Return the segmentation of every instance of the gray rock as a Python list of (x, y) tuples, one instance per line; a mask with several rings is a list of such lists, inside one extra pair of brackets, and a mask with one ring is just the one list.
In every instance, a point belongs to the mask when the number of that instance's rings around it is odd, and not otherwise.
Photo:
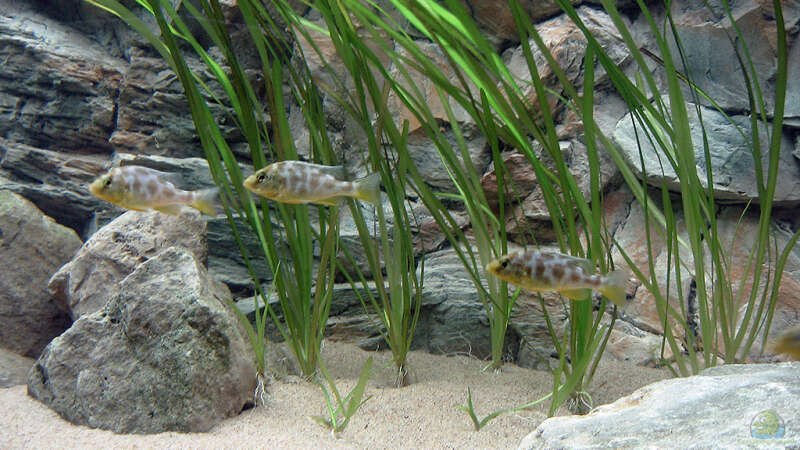
[[(707, 187), (706, 168), (710, 163), (714, 180), (714, 196), (722, 201), (744, 203), (758, 200), (757, 182), (752, 154), (746, 140), (722, 114), (710, 108), (700, 107), (708, 139), (711, 162), (706, 161), (703, 146), (702, 131), (694, 104), (686, 103), (690, 124), (698, 175), (702, 183)], [(781, 142), (777, 185), (774, 199), (777, 206), (800, 205), (800, 166), (792, 155), (792, 143), (785, 135)], [(675, 171), (661, 151), (656, 149), (643, 134), (643, 130), (638, 127), (645, 167), (650, 185), (660, 186), (663, 180), (671, 190), (680, 192), (680, 185)], [(613, 137), (622, 150), (624, 157), (640, 176), (642, 168), (631, 115), (629, 114), (619, 122)], [(750, 140), (750, 123), (748, 117), (735, 115), (730, 118), (745, 134)], [(768, 143), (768, 134), (773, 130), (761, 122), (759, 128), (761, 143)], [(764, 152), (762, 163), (765, 171), (768, 166), (768, 155)]]
[[(703, 2), (673, 2), (671, 11), (675, 28), (681, 39), (682, 59), (674, 41), (670, 40), (671, 50), (679, 71), (689, 74), (693, 82), (726, 111), (737, 113), (750, 110), (744, 77), (731, 40), (736, 40), (741, 53), (743, 46), (739, 40), (743, 39), (747, 46), (749, 62), (756, 73), (767, 109), (767, 114), (773, 115), (777, 61), (776, 24), (772, 4), (751, 0), (733, 2), (730, 7), (741, 37), (737, 33), (720, 3), (711, 3), (709, 8)], [(790, 45), (800, 17), (800, 9), (794, 1), (782, 2), (785, 25)], [(793, 80), (791, 71), (785, 106), (787, 118), (800, 118), (797, 80)], [(789, 65), (797, 69), (796, 49)], [(648, 43), (649, 50), (656, 50), (657, 46)], [(689, 88), (685, 86), (685, 95), (690, 95)]]
[[(800, 363), (783, 363), (779, 364), (721, 366), (705, 370), (696, 376), (665, 380), (646, 386), (611, 404), (600, 406), (586, 416), (554, 417), (546, 420), (520, 443), (518, 449), (607, 448), (700, 448), (787, 447), (798, 443), (790, 427), (800, 420), (800, 386), (797, 382), (797, 373), (800, 368)], [(768, 425), (768, 419), (776, 419), (772, 430)]]
[[(581, 29), (570, 20), (566, 15), (562, 14), (537, 25), (537, 32), (565, 75), (578, 90), (582, 88), (587, 41)], [(630, 54), (607, 13), (590, 7), (582, 6), (576, 10), (579, 17), (613, 62), (620, 66), (624, 66), (630, 58)], [(503, 59), (512, 75), (518, 80), (528, 104), (537, 109), (539, 100), (532, 82), (531, 72), (521, 46), (516, 46), (504, 52)], [(530, 39), (530, 45), (537, 71), (545, 87), (560, 93), (564, 92), (557, 76), (534, 41)], [(607, 85), (608, 78), (603, 68), (599, 66), (595, 75), (595, 89), (600, 89)], [(547, 100), (555, 115), (564, 111), (565, 104), (552, 95)]]
[(104, 155), (73, 152), (60, 152), (40, 149), (0, 138), (0, 189), (15, 192), (33, 201), (44, 213), (87, 238), (92, 231), (96, 212), (98, 212), (98, 220), (109, 220), (123, 211), (120, 207), (109, 208), (109, 204), (91, 195), (88, 189), (88, 183), (104, 170), (108, 157)]
[(4, 349), (0, 348), (0, 388), (5, 388), (19, 385), (23, 385), (27, 383), (27, 373), (33, 365), (35, 361), (34, 359), (22, 356)]
[(53, 300), (47, 289), (47, 281), (58, 268), (72, 257), (81, 245), (81, 241), (73, 231), (56, 223), (45, 215), (26, 199), (8, 191), (0, 191), (0, 258), (3, 267), (0, 271), (0, 343), (6, 348), (25, 356), (36, 357), (50, 340), (62, 333), (71, 323), (69, 317)]
[(62, 307), (70, 311), (74, 319), (99, 310), (120, 292), (120, 282), (142, 264), (166, 249), (175, 246), (187, 247), (199, 261), (204, 262), (207, 254), (205, 239), (205, 223), (198, 212), (187, 210), (179, 216), (173, 216), (158, 212), (127, 212), (99, 230), (84, 244), (72, 260), (55, 273), (49, 283), (49, 289)]
[(108, 138), (116, 125), (115, 98), (128, 63), (123, 60), (110, 56), (104, 48), (73, 29), (34, 11), (24, 2), (0, 0), (0, 58), (3, 62), (0, 69), (0, 136), (10, 140), (48, 149), (73, 150), (84, 152), (110, 152)]
[[(445, 249), (425, 256), (424, 285), (422, 300), (422, 312), (418, 323), (414, 341), (415, 347), (433, 353), (468, 353), (484, 359), (491, 358), (490, 328), (486, 311), (477, 294), (475, 286), (457, 255), (453, 249)], [(510, 361), (516, 360), (519, 346), (519, 337), (510, 326), (506, 335), (504, 353)]]
[(255, 386), (255, 371), (252, 351), (241, 323), (225, 302), (231, 298), (227, 288), (210, 278), (193, 252), (181, 247), (171, 247), (145, 262), (121, 282), (119, 290), (103, 309), (82, 317), (65, 333), (49, 345), (29, 373), (28, 392), (73, 423), (111, 430), (118, 433), (156, 433), (166, 431), (198, 432), (208, 430), (221, 420), (239, 413), (250, 400)]

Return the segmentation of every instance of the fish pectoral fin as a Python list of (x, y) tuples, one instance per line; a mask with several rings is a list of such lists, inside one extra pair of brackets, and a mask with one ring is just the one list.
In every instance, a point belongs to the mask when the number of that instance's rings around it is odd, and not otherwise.
[(590, 298), (591, 293), (591, 289), (580, 288), (578, 289), (571, 289), (561, 290), (560, 293), (565, 296), (573, 300), (585, 300)]
[(181, 205), (174, 204), (172, 205), (167, 205), (155, 207), (153, 207), (153, 209), (167, 214), (175, 215), (179, 215), (181, 211)]

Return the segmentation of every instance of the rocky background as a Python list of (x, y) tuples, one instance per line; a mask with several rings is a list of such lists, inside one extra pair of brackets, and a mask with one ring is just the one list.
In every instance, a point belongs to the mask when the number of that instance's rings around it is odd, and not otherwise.
[[(146, 429), (208, 429), (210, 423), (243, 407), (250, 384), (243, 379), (247, 357), (240, 352), (247, 339), (242, 330), (224, 331), (224, 316), (216, 310), (214, 298), (230, 298), (251, 311), (253, 287), (225, 219), (202, 220), (191, 214), (175, 218), (157, 214), (129, 213), (89, 195), (87, 183), (113, 165), (135, 163), (182, 174), (187, 188), (202, 188), (212, 184), (178, 79), (137, 34), (111, 16), (77, 0), (0, 0), (0, 262), (0, 346), (14, 353), (0, 356), (12, 369), (0, 369), (0, 383), (20, 382), (21, 371), (13, 369), (21, 357), (38, 358), (30, 383), (32, 394), (49, 401), (53, 407), (97, 395), (111, 376), (123, 379), (135, 369), (124, 361), (152, 355), (146, 366), (153, 370), (165, 361), (181, 375), (183, 393), (201, 390), (203, 376), (182, 359), (185, 339), (206, 340), (194, 346), (213, 356), (207, 361), (215, 377), (228, 377), (238, 390), (234, 402), (212, 391), (199, 394), (208, 404), (186, 406), (185, 422)], [(415, 347), (438, 353), (468, 352), (483, 358), (489, 355), (488, 321), (471, 282), (452, 249), (419, 206), (418, 248), (426, 253), (423, 308), (415, 340)], [(675, 24), (684, 41), (687, 64), (696, 81), (736, 122), (746, 122), (749, 106), (743, 93), (742, 76), (727, 39), (732, 27), (722, 11), (710, 11), (699, 2), (682, 1), (673, 6)], [(699, 149), (698, 165), (715, 170), (715, 190), (722, 203), (717, 218), (732, 249), (732, 267), (743, 267), (759, 219), (753, 207), (743, 216), (744, 206), (757, 196), (751, 161), (743, 138), (716, 110), (700, 105), (709, 133), (711, 161), (705, 161)], [(800, 85), (800, 5), (786, 1), (784, 15), (790, 35), (789, 80), (774, 228), (779, 249), (800, 226)], [(621, 310), (605, 356), (643, 365), (655, 364), (659, 354), (661, 328), (651, 294), (631, 280), (628, 305)], [(609, 230), (637, 263), (646, 263), (644, 216), (608, 158), (602, 162)], [(733, 13), (747, 41), (765, 93), (771, 92), (776, 63), (775, 22), (767, 1), (743, 0), (732, 2)], [(515, 308), (508, 340), (507, 359), (528, 367), (543, 367), (552, 350), (538, 300), (522, 295)], [(585, 42), (576, 28), (548, 1), (522, 1), (538, 23), (543, 38), (571, 80), (580, 80)], [(504, 156), (525, 199), (510, 211), (511, 237), (520, 240), (533, 233), (541, 243), (553, 237), (533, 172), (513, 163), (522, 157), (511, 151)], [(381, 338), (348, 284), (337, 286), (329, 324), (328, 337), (375, 349)], [(524, 61), (505, 2), (471, 0), (468, 6), (516, 75), (524, 77)], [(162, 314), (187, 326), (170, 332), (155, 350), (144, 340), (124, 351), (109, 344), (106, 357), (120, 361), (119, 366), (92, 369), (91, 376), (67, 389), (70, 371), (102, 358), (85, 354), (87, 342), (112, 342), (121, 334), (156, 337), (166, 322), (143, 319)], [(598, 73), (597, 120), (606, 134), (615, 138), (635, 166), (640, 163), (627, 108)], [(772, 333), (797, 322), (800, 312), (800, 247), (788, 257)], [(584, 20), (621, 67), (628, 67), (630, 58), (603, 9), (587, 0), (578, 9)], [(410, 144), (413, 157), (429, 184), (445, 191), (452, 187), (433, 147), (412, 121)], [(558, 134), (571, 171), (578, 176), (588, 168), (580, 125), (568, 111), (560, 111)], [(487, 143), (465, 115), (458, 118), (489, 197), (495, 187)], [(358, 133), (348, 128), (344, 110), (325, 104), (332, 141), (347, 162), (361, 146)], [(73, 411), (70, 420), (120, 431), (144, 430), (133, 422), (106, 424), (98, 408)], [(251, 171), (243, 138), (216, 106), (226, 138), (239, 155), (246, 174)], [(629, 9), (629, 26), (643, 47), (655, 50), (643, 18)], [(297, 105), (290, 107), (289, 118), (301, 154), (306, 133)], [(654, 244), (663, 284), (667, 279), (666, 248), (656, 239)], [(357, 246), (355, 228), (344, 216), (342, 230), (345, 245)], [(155, 397), (175, 387), (173, 378), (148, 373), (164, 387), (149, 394)], [(564, 325), (557, 297), (546, 296), (548, 310)], [(644, 147), (645, 167), (652, 176), (657, 163), (652, 149)], [(390, 102), (391, 113), (399, 119), (411, 119), (398, 102)], [(137, 386), (129, 384), (123, 398), (138, 398)], [(320, 36), (316, 44), (330, 55), (333, 46)], [(187, 300), (175, 303), (174, 289), (184, 289)], [(309, 60), (313, 74), (324, 76), (318, 61)], [(169, 278), (170, 270), (181, 271), (185, 284)], [(546, 83), (556, 84), (542, 62), (541, 73)], [(453, 214), (468, 228), (467, 216), (455, 208)], [(249, 245), (259, 254), (255, 237), (244, 235)], [(231, 8), (226, 12), (235, 31), (237, 18)], [(66, 365), (53, 353), (72, 354)], [(674, 173), (662, 175), (677, 190)], [(255, 268), (268, 282), (265, 264)], [(70, 328), (46, 350), (46, 344)], [(430, 58), (443, 58), (431, 47)], [(416, 80), (424, 93), (428, 82)], [(143, 303), (145, 296), (162, 300)], [(438, 119), (448, 121), (442, 109)]]

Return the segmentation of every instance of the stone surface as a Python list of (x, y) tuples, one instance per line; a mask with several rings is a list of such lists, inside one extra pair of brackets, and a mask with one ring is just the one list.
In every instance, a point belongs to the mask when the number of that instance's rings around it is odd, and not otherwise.
[[(485, 0), (466, 0), (464, 3), (467, 10), (475, 21), (487, 32), (488, 38), (498, 44), (507, 41), (514, 43), (519, 43), (519, 36), (510, 5), (507, 1)], [(561, 14), (561, 9), (554, 0), (523, 0), (518, 3), (532, 23), (536, 23), (555, 15)], [(569, 0), (574, 5), (580, 4), (582, 0)]]
[[(689, 74), (693, 82), (726, 111), (733, 112), (749, 111), (750, 107), (746, 93), (744, 76), (731, 41), (743, 38), (754, 69), (767, 106), (768, 115), (772, 115), (774, 107), (775, 80), (777, 69), (777, 31), (772, 2), (753, 0), (731, 2), (731, 12), (742, 38), (737, 37), (737, 30), (733, 27), (727, 14), (720, 3), (712, 3), (710, 8), (701, 2), (673, 2), (671, 11), (677, 32), (681, 38), (684, 66), (679, 57), (675, 57), (678, 70)], [(782, 2), (785, 25), (791, 45), (797, 32), (796, 26), (800, 20), (800, 5), (792, 1)], [(800, 118), (800, 110), (797, 93), (800, 86), (789, 72), (789, 94), (785, 102), (787, 118)], [(678, 55), (678, 49), (674, 41), (670, 41), (672, 55)], [(790, 65), (796, 69), (798, 61), (795, 57)], [(792, 47), (796, 56), (798, 51), (796, 42)], [(651, 50), (655, 50), (657, 46), (647, 46)], [(687, 87), (684, 95), (690, 95)], [(737, 43), (741, 52), (742, 43)]]
[[(415, 345), (431, 353), (467, 353), (483, 359), (491, 358), (490, 330), (487, 313), (476, 292), (476, 288), (453, 248), (426, 254), (423, 284), (422, 309), (414, 341)], [(504, 353), (508, 361), (515, 361), (519, 350), (519, 336), (510, 326), (506, 335)]]
[(19, 385), (23, 385), (27, 383), (27, 374), (29, 369), (34, 365), (35, 359), (22, 356), (10, 351), (0, 348), (0, 388), (5, 388)]
[(198, 212), (188, 210), (177, 217), (158, 212), (127, 212), (99, 230), (84, 244), (72, 260), (55, 273), (49, 283), (49, 289), (62, 307), (70, 311), (74, 319), (101, 309), (110, 299), (115, 298), (121, 289), (120, 282), (145, 262), (169, 247), (181, 246), (190, 250), (200, 262), (205, 262), (207, 252), (205, 240), (205, 223)]
[(47, 290), (47, 281), (58, 268), (72, 257), (81, 245), (81, 241), (71, 229), (61, 226), (45, 215), (29, 201), (9, 191), (0, 191), (0, 259), (2, 266), (0, 273), (0, 345), (24, 356), (36, 357), (49, 342), (69, 327), (71, 322), (64, 310), (60, 309)]
[[(583, 83), (584, 64), (587, 42), (583, 32), (564, 14), (537, 24), (537, 30), (550, 53), (573, 85), (580, 91)], [(583, 6), (577, 9), (578, 15), (588, 29), (611, 59), (619, 66), (625, 65), (630, 58), (628, 50), (617, 33), (611, 19), (605, 12), (587, 6)], [(502, 56), (512, 76), (517, 79), (517, 84), (522, 88), (527, 101), (535, 110), (539, 110), (537, 94), (531, 82), (532, 76), (521, 46), (509, 48)], [(530, 45), (537, 71), (545, 87), (553, 90), (559, 94), (563, 93), (558, 78), (535, 43), (531, 38)], [(557, 120), (565, 105), (553, 95), (549, 95), (547, 101)], [(607, 82), (607, 77), (602, 67), (598, 66), (595, 75), (595, 89), (602, 89)]]
[(239, 413), (251, 400), (255, 385), (255, 370), (251, 348), (241, 323), (225, 302), (231, 295), (224, 286), (210, 278), (194, 254), (183, 247), (171, 247), (140, 265), (120, 283), (119, 290), (101, 310), (83, 316), (65, 333), (49, 345), (29, 373), (28, 388), (29, 394), (46, 404), (72, 423), (111, 430), (118, 433), (154, 433), (166, 431), (198, 432), (206, 431), (223, 419)]
[[(744, 136), (718, 111), (701, 106), (703, 124), (707, 134), (711, 162), (706, 160), (703, 147), (702, 129), (694, 104), (686, 103), (690, 124), (698, 175), (703, 185), (707, 186), (706, 167), (710, 164), (713, 176), (715, 197), (721, 201), (745, 203), (749, 201), (758, 201), (757, 182), (752, 154)], [(643, 134), (642, 127), (637, 128), (642, 145), (637, 144), (631, 115), (627, 114), (619, 123), (613, 137), (622, 150), (625, 157), (640, 177), (642, 172), (639, 150), (641, 148), (649, 183), (659, 187), (663, 180), (672, 191), (680, 192), (679, 181), (675, 171), (661, 151), (656, 149)], [(774, 199), (777, 206), (790, 206), (800, 204), (800, 165), (792, 155), (793, 145), (785, 135), (781, 142), (778, 176)], [(749, 118), (742, 116), (732, 115), (731, 119), (737, 127), (743, 131), (747, 139), (751, 139)], [(768, 133), (771, 129), (760, 122), (759, 133), (762, 144), (768, 142)], [(765, 151), (762, 162), (765, 172), (768, 165), (768, 156)]]
[[(532, 242), (536, 239), (543, 241), (553, 240), (555, 236), (552, 227), (551, 217), (541, 189), (533, 169), (525, 156), (518, 153), (510, 153), (503, 157), (505, 166), (510, 176), (510, 185), (507, 189), (506, 196), (507, 208), (506, 225), (510, 238), (519, 243)], [(559, 149), (570, 174), (574, 178), (586, 201), (590, 201), (591, 197), (590, 179), (586, 175), (589, 171), (589, 162), (586, 146), (577, 140), (559, 142)], [(607, 152), (598, 152), (600, 175), (600, 188), (604, 191), (619, 173)], [(497, 207), (497, 187), (496, 172), (493, 167), (482, 178), (481, 183), (488, 200), (493, 207)], [(534, 155), (551, 173), (557, 173), (556, 163), (540, 145), (534, 145)]]
[(0, 137), (46, 149), (75, 150), (97, 152), (110, 152), (107, 140), (115, 126), (115, 99), (127, 65), (125, 61), (111, 56), (104, 48), (70, 27), (31, 10), (27, 3), (10, 0), (1, 0), (0, 6), (0, 59), (4, 62), (0, 68)]
[[(721, 366), (705, 370), (698, 376), (665, 380), (646, 386), (611, 404), (600, 406), (586, 416), (554, 417), (546, 420), (520, 443), (519, 449), (547, 448), (551, 449), (574, 448), (737, 448), (769, 446), (782, 448), (797, 444), (797, 434), (791, 425), (800, 422), (800, 411), (796, 406), (800, 401), (800, 387), (797, 383), (797, 373), (800, 368), (800, 363)], [(766, 433), (757, 419), (771, 409), (783, 423), (785, 434), (757, 440), (753, 434)]]
[(109, 204), (91, 195), (88, 189), (88, 183), (103, 171), (108, 157), (105, 155), (75, 152), (62, 152), (45, 150), (0, 138), (0, 189), (14, 192), (30, 199), (47, 215), (57, 219), (59, 223), (71, 228), (85, 238), (92, 233), (95, 222), (95, 212), (99, 212), (97, 220), (107, 220), (124, 210), (115, 207), (111, 217), (102, 212), (109, 209)]

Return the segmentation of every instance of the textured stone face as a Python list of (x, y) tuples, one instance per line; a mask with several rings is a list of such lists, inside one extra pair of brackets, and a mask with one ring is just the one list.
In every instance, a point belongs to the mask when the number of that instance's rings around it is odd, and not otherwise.
[(763, 444), (782, 447), (796, 442), (796, 435), (790, 435), (787, 426), (785, 440), (778, 439), (775, 426), (775, 439), (759, 440), (753, 438), (755, 421), (767, 411), (773, 411), (775, 417), (786, 426), (800, 421), (800, 411), (796, 406), (800, 401), (800, 387), (797, 383), (797, 372), (800, 368), (800, 363), (786, 363), (775, 365), (729, 365), (710, 368), (696, 376), (666, 380), (645, 387), (608, 405), (601, 406), (586, 416), (555, 417), (546, 420), (520, 443), (518, 449), (549, 448), (688, 448), (735, 448)]
[(29, 373), (28, 392), (73, 423), (112, 430), (119, 433), (153, 433), (165, 431), (206, 431), (222, 419), (239, 413), (250, 400), (255, 386), (255, 370), (251, 349), (241, 323), (225, 302), (231, 297), (226, 287), (210, 278), (193, 253), (182, 247), (171, 247), (140, 265), (120, 283), (120, 289), (103, 309), (82, 317), (65, 333), (49, 345)]
[[(686, 106), (698, 170), (698, 176), (703, 184), (707, 186), (706, 168), (710, 166), (713, 177), (713, 186), (716, 198), (725, 202), (745, 203), (751, 200), (758, 201), (757, 181), (752, 153), (748, 142), (736, 128), (740, 128), (749, 141), (753, 137), (749, 117), (732, 115), (731, 119), (736, 126), (732, 125), (725, 116), (713, 109), (701, 107), (703, 123), (707, 134), (710, 160), (706, 159), (703, 144), (702, 127), (694, 105), (688, 102)], [(657, 150), (646, 138), (641, 138), (638, 146), (631, 114), (627, 114), (619, 123), (613, 137), (619, 145), (630, 165), (641, 174), (642, 169), (639, 153), (640, 146), (649, 183), (659, 187), (663, 179), (671, 190), (680, 192), (680, 185), (677, 175), (661, 150)], [(781, 144), (778, 167), (778, 175), (774, 200), (776, 205), (791, 206), (800, 204), (800, 166), (792, 155), (793, 146), (788, 137), (784, 135)], [(772, 128), (759, 121), (759, 134), (763, 149), (767, 147)], [(765, 176), (768, 165), (768, 154), (764, 151), (762, 162)], [(643, 130), (639, 127), (640, 137)]]
[(199, 261), (204, 261), (207, 254), (205, 242), (205, 224), (197, 212), (188, 211), (176, 217), (158, 212), (145, 212), (129, 211), (96, 232), (83, 246), (72, 261), (62, 267), (50, 280), (49, 289), (63, 308), (70, 311), (74, 319), (100, 309), (120, 291), (120, 282), (140, 265), (167, 248), (174, 246), (187, 247)]
[(48, 342), (69, 327), (71, 321), (65, 311), (59, 308), (46, 288), (47, 281), (60, 266), (68, 261), (81, 245), (80, 240), (72, 230), (58, 224), (46, 216), (29, 201), (8, 191), (0, 191), (0, 259), (2, 267), (0, 271), (0, 345), (25, 356), (36, 357)]

